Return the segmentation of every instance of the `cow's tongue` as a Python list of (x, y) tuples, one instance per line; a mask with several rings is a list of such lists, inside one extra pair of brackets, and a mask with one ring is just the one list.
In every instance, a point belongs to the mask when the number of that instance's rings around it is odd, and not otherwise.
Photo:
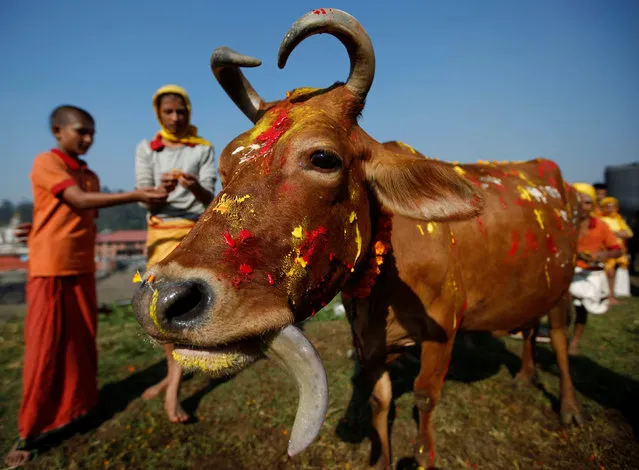
[(328, 392), (326, 374), (319, 355), (313, 346), (300, 330), (293, 326), (289, 325), (276, 334), (265, 353), (270, 358), (275, 360), (295, 378), (299, 391), (298, 409), (292, 430), (288, 448), (288, 456), (293, 456), (305, 449), (315, 438), (318, 434), (325, 417), (328, 401)]

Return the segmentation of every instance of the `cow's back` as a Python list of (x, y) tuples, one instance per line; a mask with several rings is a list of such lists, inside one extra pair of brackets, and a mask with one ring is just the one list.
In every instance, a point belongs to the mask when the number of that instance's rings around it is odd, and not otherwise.
[(564, 182), (559, 168), (552, 161), (540, 159), (521, 163), (454, 165), (456, 171), (472, 182), (485, 198), (486, 206), (481, 216), (468, 221), (447, 223), (428, 223), (398, 216), (393, 219), (393, 249), (400, 280), (418, 294), (428, 313), (439, 323), (460, 311), (464, 312), (463, 328), (475, 330), (499, 330), (516, 328), (529, 323), (545, 314), (567, 291), (572, 275), (577, 234), (575, 229), (577, 205), (575, 193)]

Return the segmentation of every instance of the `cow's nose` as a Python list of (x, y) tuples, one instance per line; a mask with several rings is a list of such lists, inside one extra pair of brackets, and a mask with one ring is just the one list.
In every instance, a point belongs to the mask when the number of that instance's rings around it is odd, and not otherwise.
[(214, 294), (212, 288), (202, 280), (187, 280), (181, 281), (156, 282), (152, 284), (142, 285), (134, 297), (134, 309), (140, 323), (150, 332), (149, 327), (162, 337), (164, 332), (177, 333), (197, 325), (205, 317), (206, 313), (213, 304), (214, 300)]

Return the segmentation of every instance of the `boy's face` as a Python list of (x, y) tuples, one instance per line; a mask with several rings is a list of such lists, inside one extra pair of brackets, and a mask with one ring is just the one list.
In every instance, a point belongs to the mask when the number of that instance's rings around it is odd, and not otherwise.
[(93, 121), (81, 116), (71, 115), (66, 124), (61, 126), (54, 126), (53, 133), (57, 140), (60, 149), (71, 156), (77, 156), (85, 154), (92, 145), (95, 132), (95, 126)]
[(596, 189), (596, 197), (598, 202), (600, 202), (603, 198), (607, 197), (607, 189), (603, 188), (599, 189)]
[(159, 112), (162, 125), (173, 134), (177, 136), (182, 136), (188, 128), (189, 123), (188, 118), (188, 111), (183, 99), (179, 96), (168, 94), (170, 95), (165, 95), (160, 98)]

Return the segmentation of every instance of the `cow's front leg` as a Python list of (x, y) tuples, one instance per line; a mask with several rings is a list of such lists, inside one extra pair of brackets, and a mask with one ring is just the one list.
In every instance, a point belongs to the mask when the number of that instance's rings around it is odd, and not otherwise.
[(421, 343), (421, 366), (419, 374), (414, 383), (414, 390), (415, 402), (419, 412), (419, 436), (415, 449), (415, 459), (420, 467), (429, 468), (434, 467), (435, 453), (435, 441), (432, 426), (432, 418), (434, 409), (439, 400), (441, 390), (451, 355), (454, 337), (450, 337), (447, 342), (441, 343), (426, 341)]

